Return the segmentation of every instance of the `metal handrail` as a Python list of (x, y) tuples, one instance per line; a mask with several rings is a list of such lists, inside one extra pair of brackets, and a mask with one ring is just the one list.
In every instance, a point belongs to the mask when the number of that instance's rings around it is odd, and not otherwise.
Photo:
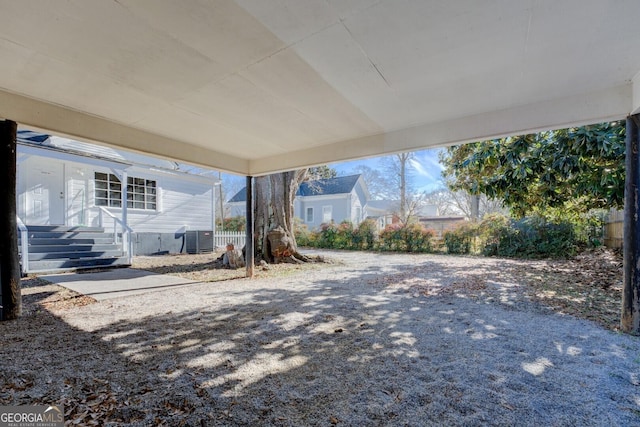
[(27, 275), (29, 268), (29, 255), (28, 244), (29, 246), (28, 237), (28, 230), (22, 220), (16, 215), (17, 225), (20, 232), (21, 246), (21, 268), (23, 275)]
[(85, 192), (84, 188), (81, 188), (76, 194), (73, 198), (72, 203), (73, 205), (80, 196), (81, 204), (81, 210), (80, 217), (77, 222), (81, 225), (85, 225), (86, 214), (85, 209)]
[(132, 243), (131, 234), (133, 230), (119, 218), (110, 212), (103, 206), (98, 206), (101, 212), (100, 223), (102, 226), (103, 222), (102, 217), (102, 213), (104, 213), (108, 216), (114, 220), (114, 243), (119, 244), (118, 240), (117, 225), (119, 224), (122, 229), (122, 249), (126, 252), (129, 264), (131, 263), (132, 257), (132, 252), (133, 248)]

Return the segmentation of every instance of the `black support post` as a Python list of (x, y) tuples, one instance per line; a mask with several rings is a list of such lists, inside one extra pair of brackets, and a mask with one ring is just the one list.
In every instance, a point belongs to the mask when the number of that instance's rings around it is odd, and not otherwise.
[(640, 211), (639, 203), (640, 173), (639, 142), (639, 130), (640, 114), (627, 117), (626, 124), (626, 151), (625, 168), (626, 168), (623, 246), (624, 272), (621, 322), (621, 329), (626, 333), (636, 334), (640, 333), (640, 221), (639, 217)]
[(7, 120), (0, 120), (0, 175), (2, 179), (2, 185), (0, 185), (0, 201), (2, 208), (0, 212), (0, 289), (1, 299), (0, 320), (7, 320), (15, 319), (21, 315), (21, 294), (20, 285), (21, 273), (19, 261), (17, 237), (18, 233), (16, 215), (16, 145), (17, 126), (15, 122)]
[(254, 278), (254, 246), (253, 205), (253, 178), (247, 175), (246, 180), (246, 244), (245, 248), (246, 266), (246, 277), (250, 278)]

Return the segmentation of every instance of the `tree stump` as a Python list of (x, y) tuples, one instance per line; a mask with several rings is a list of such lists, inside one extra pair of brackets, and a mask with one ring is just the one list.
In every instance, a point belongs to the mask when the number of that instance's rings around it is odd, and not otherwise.
[(271, 251), (275, 263), (288, 262), (299, 262), (294, 256), (297, 251), (294, 249), (293, 242), (282, 227), (279, 226), (268, 233), (268, 238), (270, 243)]

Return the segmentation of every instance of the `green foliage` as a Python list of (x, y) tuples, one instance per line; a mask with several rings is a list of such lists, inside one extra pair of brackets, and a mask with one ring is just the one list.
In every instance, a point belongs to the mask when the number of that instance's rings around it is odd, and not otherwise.
[(521, 217), (533, 213), (542, 214), (550, 208), (577, 214), (596, 208), (622, 207), (624, 200), (624, 178), (625, 128), (621, 122), (613, 122), (468, 144), (449, 148), (440, 158), (445, 168), (443, 175), (453, 190), (465, 190), (472, 194), (484, 194), (491, 198), (503, 200), (516, 216)]
[(475, 223), (465, 223), (452, 230), (446, 231), (443, 236), (445, 246), (449, 254), (467, 254), (471, 253), (473, 240), (477, 233), (477, 227)]
[(306, 224), (303, 224), (300, 218), (294, 217), (294, 233), (296, 240), (297, 245), (301, 246), (312, 247), (317, 246), (316, 240), (317, 238), (317, 234), (309, 230)]
[(413, 223), (404, 225), (396, 224), (388, 225), (380, 234), (379, 247), (381, 250), (392, 251), (415, 252), (429, 252), (433, 251), (433, 241), (435, 234), (432, 230), (427, 230), (421, 224)]
[[(225, 218), (224, 221), (224, 228), (223, 226), (224, 231), (232, 231), (241, 232), (246, 230), (246, 219), (243, 215), (230, 218)], [(219, 219), (216, 224), (216, 225), (219, 230), (221, 226)]]
[(477, 234), (479, 238), (482, 249), (482, 254), (486, 256), (495, 256), (499, 255), (499, 250), (501, 241), (501, 237), (507, 233), (510, 227), (510, 220), (506, 216), (498, 214), (492, 214), (484, 217), (482, 221), (477, 226)]
[(337, 249), (336, 244), (337, 239), (338, 241), (338, 226), (332, 222), (327, 224), (326, 223), (321, 225), (319, 236), (316, 240), (318, 248), (324, 248)]
[(575, 255), (580, 244), (575, 231), (574, 225), (566, 221), (553, 223), (539, 216), (531, 216), (512, 222), (511, 227), (500, 230), (499, 241), (497, 252), (498, 256), (525, 258), (542, 258), (546, 257), (561, 258)]
[(510, 220), (506, 217), (499, 215), (488, 215), (480, 223), (466, 223), (455, 229), (445, 233), (444, 238), (446, 248), (448, 253), (457, 254), (479, 253), (486, 256), (495, 256), (519, 258), (563, 258), (575, 255), (579, 249), (585, 246), (587, 240), (579, 232), (583, 227), (583, 222), (577, 222), (573, 223), (565, 220), (551, 221), (543, 217), (535, 215), (516, 220)]
[(377, 230), (377, 226), (375, 220), (368, 219), (359, 224), (359, 226), (353, 231), (352, 244), (352, 248), (358, 250), (373, 250), (375, 247), (378, 233)]
[[(454, 254), (481, 254), (485, 256), (494, 256), (520, 258), (563, 258), (575, 255), (578, 250), (586, 246), (591, 236), (600, 234), (602, 215), (588, 215), (572, 220), (552, 220), (536, 215), (514, 220), (499, 214), (487, 215), (480, 223), (468, 222), (446, 232), (443, 237), (443, 243), (447, 253)], [(378, 250), (382, 251), (434, 253), (437, 249), (434, 232), (417, 223), (405, 225), (391, 224), (378, 234), (375, 222), (368, 220), (355, 227), (349, 222), (323, 224), (319, 231), (309, 231), (305, 225), (296, 224), (295, 231), (296, 239), (299, 245), (320, 248), (350, 250)]]
[(331, 168), (326, 165), (314, 167), (309, 168), (307, 172), (306, 181), (310, 181), (324, 179), (334, 178), (337, 176), (337, 172), (335, 169)]
[(383, 251), (402, 251), (402, 240), (400, 230), (402, 225), (398, 224), (389, 224), (380, 232), (379, 237), (379, 249)]

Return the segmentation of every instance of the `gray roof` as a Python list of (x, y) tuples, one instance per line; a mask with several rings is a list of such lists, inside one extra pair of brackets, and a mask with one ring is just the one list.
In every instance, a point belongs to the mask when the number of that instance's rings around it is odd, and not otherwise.
[(188, 175), (203, 177), (208, 180), (218, 181), (218, 179), (213, 175), (214, 171), (175, 162), (153, 156), (118, 149), (102, 145), (88, 143), (51, 135), (44, 133), (24, 129), (17, 130), (17, 142), (27, 145), (31, 145), (45, 149), (49, 149), (95, 159), (99, 159), (119, 163), (126, 165), (138, 165), (144, 167), (150, 167), (157, 168)]
[[(356, 175), (342, 176), (338, 177), (305, 182), (300, 185), (296, 194), (296, 196), (301, 196), (305, 197), (310, 196), (346, 194), (352, 191), (361, 175)], [(233, 196), (228, 202), (230, 203), (241, 202), (246, 202), (246, 187), (243, 187), (240, 191)]]

